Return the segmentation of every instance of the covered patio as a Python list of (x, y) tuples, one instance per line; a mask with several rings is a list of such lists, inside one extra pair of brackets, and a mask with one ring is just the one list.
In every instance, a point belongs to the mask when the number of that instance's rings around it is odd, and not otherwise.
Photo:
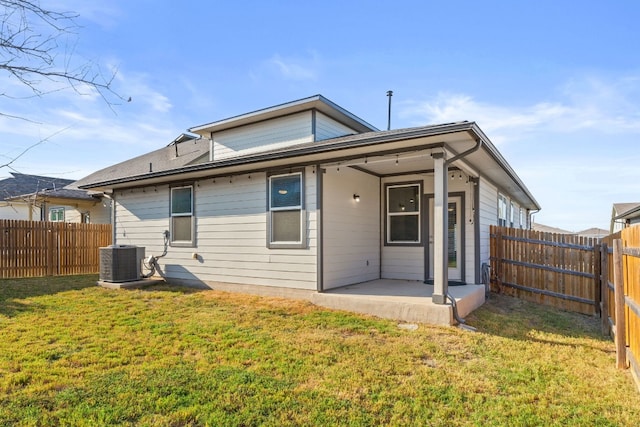
[[(349, 311), (409, 322), (416, 322), (440, 325), (453, 325), (457, 323), (454, 316), (452, 304), (435, 303), (432, 298), (434, 291), (434, 286), (417, 281), (386, 279), (381, 279), (346, 286), (321, 293), (315, 293), (311, 295), (311, 300), (314, 304), (324, 307)], [(483, 304), (485, 300), (485, 285), (472, 285), (452, 286), (448, 287), (449, 294), (455, 299), (459, 317), (463, 318)]]

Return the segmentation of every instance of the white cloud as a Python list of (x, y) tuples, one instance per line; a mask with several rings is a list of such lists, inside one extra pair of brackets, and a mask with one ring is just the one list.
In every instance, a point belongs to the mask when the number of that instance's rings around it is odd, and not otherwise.
[(306, 58), (302, 57), (283, 57), (278, 54), (274, 55), (262, 65), (271, 72), (287, 80), (301, 81), (310, 80), (317, 80), (320, 66), (320, 59), (316, 52), (310, 52), (310, 56)]
[[(152, 79), (144, 74), (130, 74), (120, 70), (114, 81), (114, 90), (124, 97), (132, 96), (132, 102), (118, 101), (110, 106), (100, 97), (85, 97), (68, 90), (51, 93), (45, 96), (19, 100), (6, 100), (1, 108), (2, 113), (28, 118), (32, 121), (13, 119), (0, 115), (0, 155), (3, 163), (11, 159), (28, 147), (46, 138), (46, 141), (31, 150), (10, 166), (21, 172), (39, 174), (73, 172), (74, 177), (79, 178), (101, 168), (164, 146), (172, 139), (183, 126), (175, 126), (171, 101), (164, 93), (153, 86)], [(1, 169), (0, 175), (7, 175), (8, 169)]]
[(624, 132), (640, 132), (640, 78), (632, 77), (625, 77), (612, 81), (589, 77), (573, 80), (563, 86), (557, 94), (542, 95), (543, 100), (531, 105), (516, 105), (502, 104), (479, 101), (467, 94), (449, 93), (440, 93), (431, 99), (406, 102), (400, 105), (400, 117), (412, 121), (414, 125), (423, 125), (427, 123), (443, 123), (464, 120), (474, 120), (498, 142), (515, 134), (549, 131), (564, 133), (586, 130), (595, 130), (609, 134)]
[(130, 75), (121, 70), (117, 70), (113, 67), (111, 68), (115, 70), (115, 79), (118, 83), (118, 87), (114, 89), (123, 98), (126, 103), (130, 96), (132, 103), (144, 106), (151, 108), (154, 112), (166, 113), (171, 110), (172, 105), (168, 97), (150, 86), (148, 81), (152, 79), (148, 75), (139, 73)]
[(104, 27), (110, 27), (115, 25), (122, 14), (122, 12), (114, 2), (88, 2), (85, 0), (49, 0), (46, 7), (52, 10), (59, 11), (69, 11), (74, 14), (78, 14), (81, 20), (86, 20)]
[(440, 93), (430, 99), (416, 100), (398, 104), (400, 118), (410, 121), (412, 126), (467, 120), (475, 120), (497, 146), (542, 206), (542, 211), (536, 215), (537, 222), (574, 231), (596, 226), (607, 229), (612, 203), (638, 201), (638, 183), (640, 179), (640, 155), (637, 150), (637, 142), (640, 138), (640, 76), (622, 76), (615, 79), (589, 76), (577, 78), (567, 82), (555, 91), (540, 93), (537, 101), (527, 104), (516, 104), (517, 94), (504, 102), (481, 100), (465, 93)]

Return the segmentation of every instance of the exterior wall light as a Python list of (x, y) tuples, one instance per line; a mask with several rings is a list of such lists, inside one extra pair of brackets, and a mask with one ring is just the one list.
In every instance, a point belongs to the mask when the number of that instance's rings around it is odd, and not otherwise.
[(355, 194), (354, 193), (353, 198), (356, 202), (360, 202), (360, 198), (359, 194)]

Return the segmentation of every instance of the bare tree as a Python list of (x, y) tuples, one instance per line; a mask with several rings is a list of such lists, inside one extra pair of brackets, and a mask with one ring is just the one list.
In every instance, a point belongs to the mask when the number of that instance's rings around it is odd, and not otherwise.
[[(114, 91), (112, 86), (115, 75), (115, 70), (104, 74), (99, 65), (90, 61), (78, 63), (74, 52), (75, 44), (73, 40), (79, 27), (75, 19), (79, 16), (72, 12), (59, 12), (46, 9), (41, 6), (38, 0), (0, 0), (0, 70), (4, 71), (30, 89), (33, 96), (41, 96), (47, 93), (71, 88), (81, 95), (96, 91), (112, 110), (114, 104), (124, 99)], [(5, 89), (0, 96), (13, 99), (18, 98)]]

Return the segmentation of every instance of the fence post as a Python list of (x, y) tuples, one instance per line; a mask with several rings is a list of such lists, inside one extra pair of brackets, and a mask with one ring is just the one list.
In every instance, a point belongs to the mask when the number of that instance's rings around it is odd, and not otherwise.
[(601, 245), (597, 243), (594, 243), (593, 248), (593, 252), (594, 260), (593, 264), (594, 272), (594, 295), (595, 315), (601, 315), (602, 290), (601, 281), (601, 262), (600, 258), (601, 254), (600, 247)]
[(627, 368), (626, 351), (625, 313), (624, 277), (623, 262), (623, 247), (621, 239), (615, 239), (613, 243), (613, 258), (615, 297), (615, 335), (617, 368), (622, 369)]
[(604, 243), (600, 247), (601, 253), (601, 294), (602, 298), (601, 299), (602, 306), (601, 311), (602, 331), (603, 335), (610, 336), (609, 323), (609, 264), (608, 245)]

